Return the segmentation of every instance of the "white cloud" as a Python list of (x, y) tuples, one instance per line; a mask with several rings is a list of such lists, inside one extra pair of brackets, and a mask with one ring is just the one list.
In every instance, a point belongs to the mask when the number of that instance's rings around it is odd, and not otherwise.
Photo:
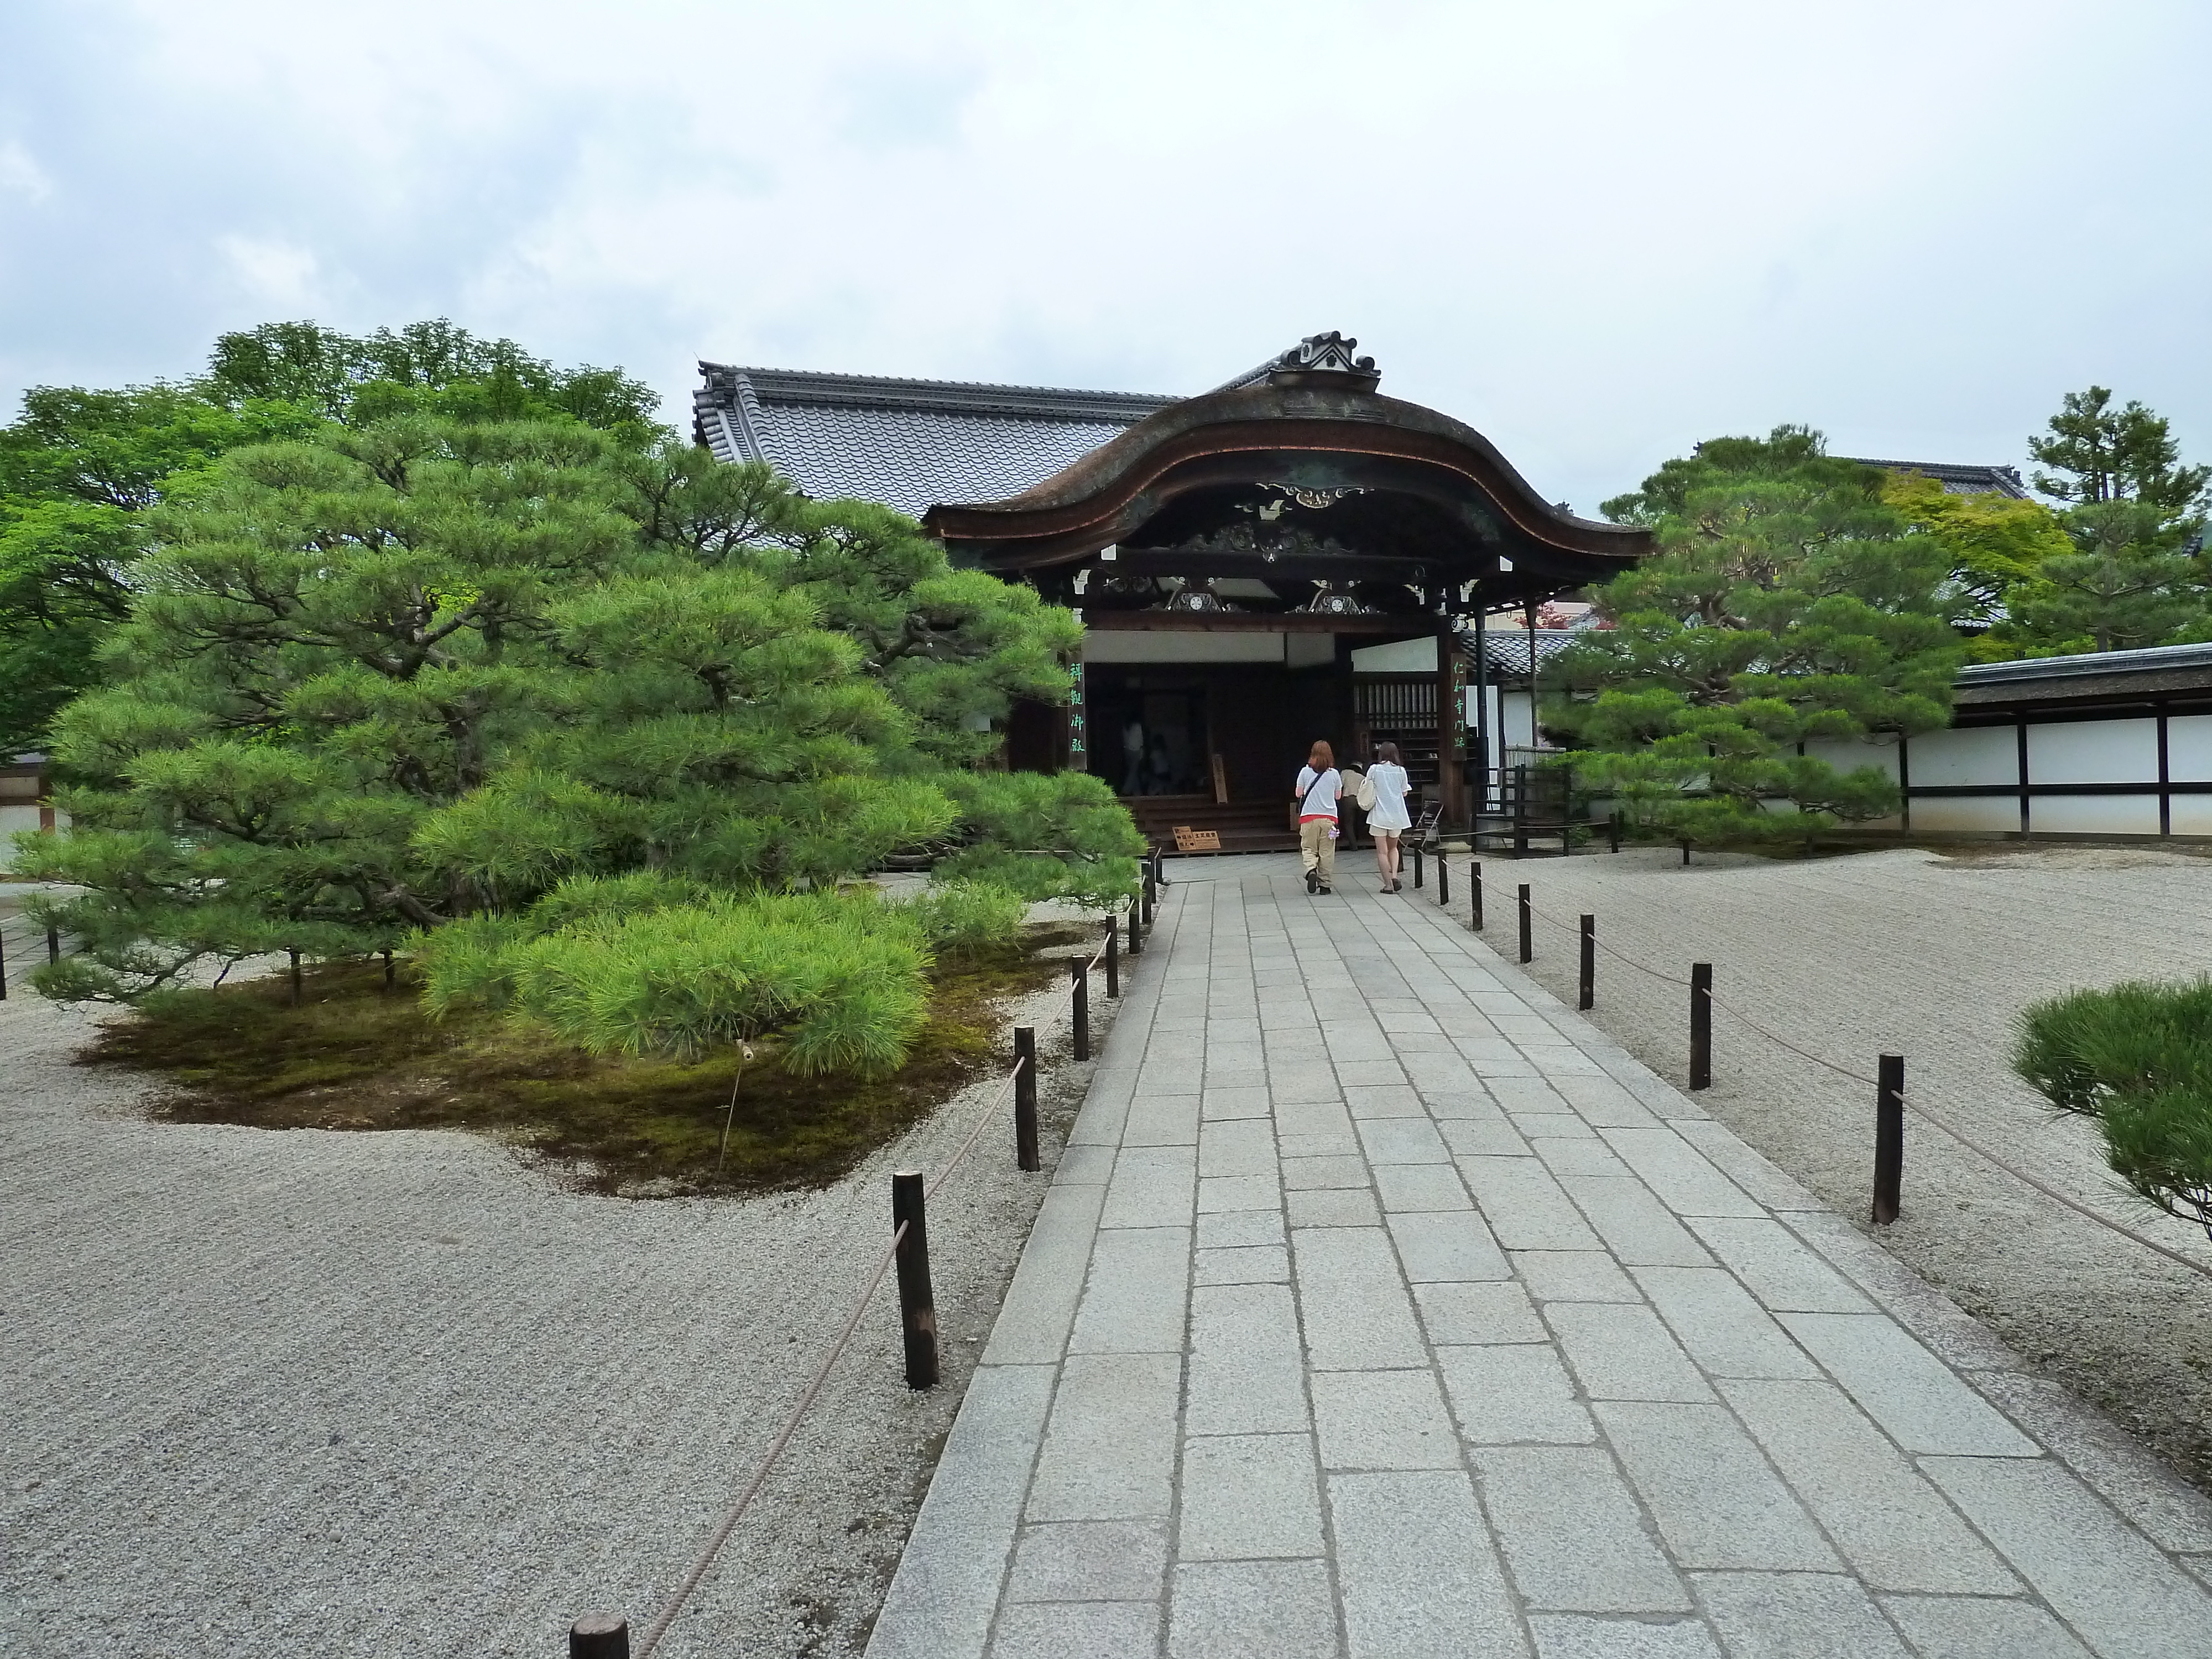
[(319, 261), (313, 251), (282, 239), (260, 239), (228, 234), (216, 239), (216, 245), (246, 294), (256, 301), (293, 313), (313, 310), (323, 297), (319, 285)]
[(45, 201), (54, 192), (52, 181), (30, 153), (19, 141), (0, 142), (0, 193), (19, 196), (35, 204)]
[(1036, 7), (1011, 0), (849, 0), (818, 8), (748, 0), (561, 0), (85, 1), (39, 9), (0, 67), (0, 111), (27, 133), (82, 216), (1, 250), (0, 366), (0, 396), (34, 377), (113, 382), (195, 367), (215, 331), (289, 314), (357, 329), (441, 313), (561, 360), (622, 363), (684, 408), (698, 356), (800, 367), (1182, 391), (1202, 389), (1313, 329), (1345, 328), (1381, 360), (1385, 386), (1484, 428), (1550, 497), (1587, 507), (1704, 435), (1808, 419), (1848, 450), (2006, 461), (2068, 389), (2094, 379), (2168, 412), (2192, 454), (2212, 453), (2212, 219), (2191, 210), (2212, 160), (2193, 68), (2212, 52), (2212, 11), (2197, 0), (2137, 0), (2085, 36), (2069, 0), (2015, 0), (1999, 31), (1972, 0), (1868, 0), (1842, 11), (1745, 0), (1129, 0), (1111, 8)]

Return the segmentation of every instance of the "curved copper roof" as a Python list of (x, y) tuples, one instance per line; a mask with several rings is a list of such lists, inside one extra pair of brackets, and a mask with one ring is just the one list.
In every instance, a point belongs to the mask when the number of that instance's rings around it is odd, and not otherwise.
[(1382, 396), (1356, 374), (1280, 374), (1168, 404), (1027, 490), (1001, 501), (932, 506), (922, 522), (951, 545), (995, 568), (1041, 568), (1081, 560), (1127, 538), (1170, 500), (1188, 490), (1238, 482), (1383, 489), (1422, 496), (1455, 513), (1490, 553), (1565, 564), (1593, 579), (1613, 574), (1652, 550), (1650, 532), (1577, 517), (1546, 501), (1480, 432), (1433, 410)]

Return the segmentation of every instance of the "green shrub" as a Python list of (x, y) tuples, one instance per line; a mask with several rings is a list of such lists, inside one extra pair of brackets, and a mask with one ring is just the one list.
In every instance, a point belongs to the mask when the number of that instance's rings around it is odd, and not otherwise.
[(2132, 983), (2049, 1000), (2024, 1011), (2013, 1063), (2020, 1075), (2059, 1109), (2097, 1117), (2106, 1139), (2108, 1162), (2134, 1191), (2170, 1213), (2200, 1224), (2212, 1237), (2212, 977), (2191, 982)]
[(416, 946), (428, 1005), (438, 1012), (463, 1002), (510, 1009), (541, 1023), (562, 1040), (594, 1055), (661, 1054), (690, 1059), (714, 1045), (773, 1035), (784, 1067), (799, 1075), (845, 1073), (878, 1078), (898, 1068), (927, 1018), (930, 947), (918, 917), (867, 894), (717, 896), (652, 906), (633, 877), (599, 884), (613, 902), (595, 910), (579, 884), (556, 890), (521, 924), (477, 920), (449, 925), (422, 938)]
[(994, 884), (965, 880), (955, 880), (933, 884), (907, 904), (929, 946), (940, 957), (974, 960), (1018, 940), (1030, 902), (1020, 893)]

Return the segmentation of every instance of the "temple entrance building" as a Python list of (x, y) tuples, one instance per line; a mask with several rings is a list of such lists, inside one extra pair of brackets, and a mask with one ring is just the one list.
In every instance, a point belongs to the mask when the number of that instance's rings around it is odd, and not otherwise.
[(1170, 823), (1218, 829), (1229, 846), (1282, 845), (1292, 779), (1312, 739), (1325, 737), (1348, 762), (1385, 737), (1398, 742), (1425, 799), (1456, 825), (1482, 806), (1507, 737), (1484, 619), (1607, 580), (1651, 550), (1648, 532), (1581, 518), (1542, 499), (1482, 435), (1446, 415), (1380, 394), (1378, 371), (1350, 339), (1321, 334), (1213, 391), (1183, 399), (765, 371), (708, 364), (696, 411), (699, 438), (726, 461), (767, 460), (814, 497), (860, 496), (916, 514), (959, 565), (984, 568), (1079, 611), (1089, 631), (1069, 708), (1018, 709), (1007, 733), (1007, 763), (1024, 770), (1080, 767), (1108, 780), (1158, 839)]

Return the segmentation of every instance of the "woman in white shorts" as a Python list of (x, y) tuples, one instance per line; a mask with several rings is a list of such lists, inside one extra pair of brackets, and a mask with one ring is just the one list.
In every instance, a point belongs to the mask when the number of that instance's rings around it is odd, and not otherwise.
[(1376, 744), (1376, 762), (1366, 775), (1367, 782), (1372, 787), (1376, 803), (1366, 815), (1367, 828), (1374, 842), (1383, 893), (1398, 892), (1401, 834), (1412, 825), (1405, 799), (1410, 783), (1395, 743), (1384, 742)]

